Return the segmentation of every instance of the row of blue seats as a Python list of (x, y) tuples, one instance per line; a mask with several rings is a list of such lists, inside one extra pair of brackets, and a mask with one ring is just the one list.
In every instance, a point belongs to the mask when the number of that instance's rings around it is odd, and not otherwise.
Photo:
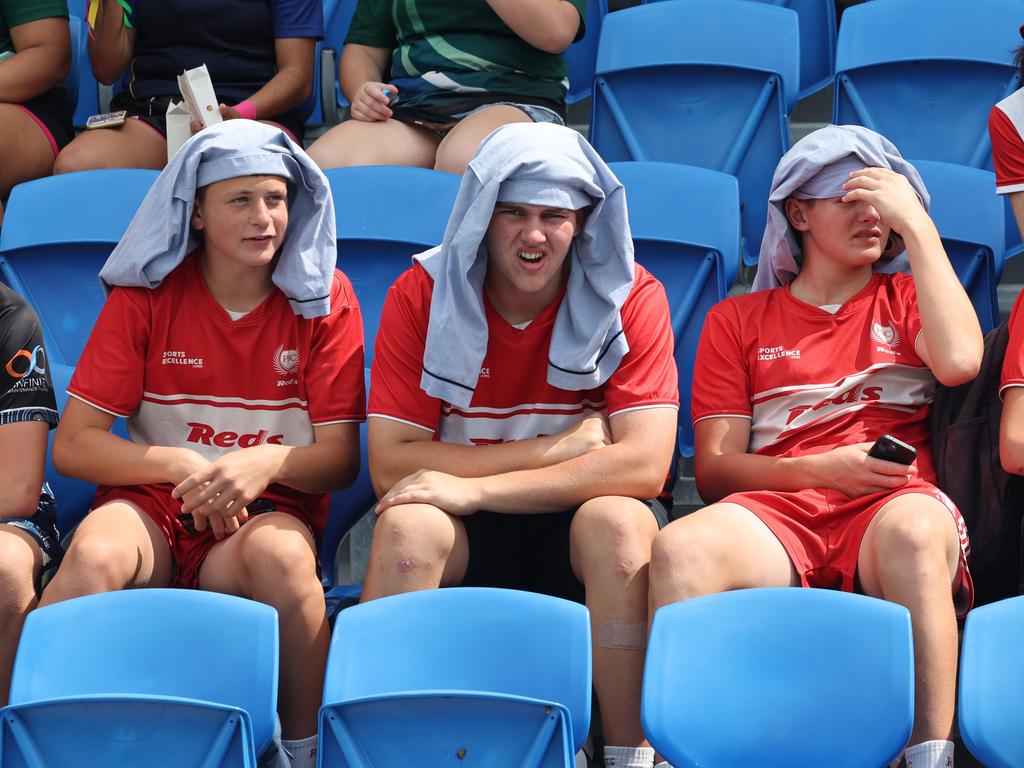
[[(35, 307), (40, 316), (59, 403), (105, 298), (96, 275), (155, 178), (154, 170), (123, 169), (84, 172), (40, 179), (17, 186), (10, 196), (0, 237), (0, 277)], [(630, 223), (638, 260), (664, 283), (670, 304), (681, 400), (678, 447), (681, 457), (693, 457), (693, 439), (688, 410), (696, 348), (707, 309), (726, 296), (738, 276), (741, 206), (735, 177), (677, 163), (612, 163), (628, 192)], [(335, 202), (339, 265), (351, 279), (362, 308), (367, 366), (372, 362), (374, 341), (387, 288), (410, 264), (410, 256), (441, 241), (459, 183), (458, 177), (430, 170), (404, 167), (364, 167), (327, 171)], [(947, 250), (986, 330), (998, 320), (995, 290), (1002, 237), (1001, 205), (992, 193), (992, 173), (940, 162), (918, 164), (933, 197), (933, 214)], [(352, 489), (334, 495), (321, 558), (333, 582), (333, 557), (339, 540), (374, 500), (366, 466), (364, 426), (362, 471)], [(50, 463), (46, 474), (57, 492), (62, 530), (74, 524), (87, 511), (94, 487), (88, 484), (60, 477)]]
[[(570, 768), (589, 731), (591, 716), (591, 639), (589, 613), (583, 605), (525, 592), (469, 588), (416, 592), (377, 600), (342, 611), (332, 636), (320, 714), (318, 766), (364, 767), (518, 766)], [(654, 617), (646, 656), (641, 715), (645, 733), (657, 751), (677, 768), (818, 765), (845, 768), (886, 765), (910, 738), (914, 716), (914, 659), (910, 616), (903, 606), (867, 597), (818, 589), (751, 589), (702, 597), (661, 608)], [(37, 610), (26, 621), (15, 664), (9, 706), (0, 711), (0, 766), (61, 768), (80, 765), (251, 766), (271, 741), (277, 699), (278, 625), (275, 609), (237, 597), (186, 590), (138, 590), (90, 596)], [(1024, 765), (1024, 731), (1018, 725), (1024, 699), (1024, 661), (1018, 645), (1024, 616), (1024, 596), (976, 609), (966, 619), (959, 690), (959, 726), (964, 742), (984, 764), (997, 768)]]

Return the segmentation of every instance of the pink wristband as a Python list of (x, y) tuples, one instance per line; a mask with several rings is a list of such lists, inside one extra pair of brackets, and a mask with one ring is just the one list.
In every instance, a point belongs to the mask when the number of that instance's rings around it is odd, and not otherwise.
[(235, 110), (238, 111), (240, 117), (245, 119), (256, 120), (256, 109), (250, 100), (245, 100), (233, 106)]

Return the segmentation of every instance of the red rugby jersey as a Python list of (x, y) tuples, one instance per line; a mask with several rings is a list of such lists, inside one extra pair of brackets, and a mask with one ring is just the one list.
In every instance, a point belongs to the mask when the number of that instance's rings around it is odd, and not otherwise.
[(921, 327), (913, 280), (909, 275), (873, 275), (867, 286), (848, 300), (834, 315), (794, 298), (787, 287), (725, 299), (708, 312), (698, 349), (694, 377), (692, 410), (694, 423), (707, 418), (732, 416), (752, 419), (749, 452), (775, 456), (800, 456), (858, 442), (871, 441), (887, 432), (917, 447), (920, 477), (934, 482), (927, 417), (937, 381), (914, 349)]
[(1020, 136), (1024, 130), (1024, 89), (1020, 89), (1001, 101), (992, 108), (989, 119), (989, 129), (998, 194), (1006, 194), (1024, 190), (1024, 139)]

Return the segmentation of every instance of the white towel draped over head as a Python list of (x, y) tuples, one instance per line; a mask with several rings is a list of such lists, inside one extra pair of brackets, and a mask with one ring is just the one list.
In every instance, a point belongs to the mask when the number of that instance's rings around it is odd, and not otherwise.
[(548, 352), (547, 382), (558, 388), (577, 391), (599, 387), (607, 381), (629, 349), (622, 328), (620, 310), (632, 288), (634, 276), (633, 250), (623, 186), (587, 141), (574, 130), (551, 124), (516, 123), (500, 127), (484, 139), (466, 170), (441, 245), (414, 257), (434, 280), (421, 383), (424, 392), (463, 408), (471, 402), (487, 347), (488, 331), (483, 299), (487, 262), (485, 236), (497, 202), (539, 205), (576, 210), (591, 207), (582, 230), (574, 239), (568, 257), (571, 264), (566, 291), (557, 313)]
[[(890, 169), (907, 177), (927, 211), (930, 204), (930, 197), (919, 174), (890, 141), (870, 129), (853, 125), (831, 125), (812, 132), (798, 142), (781, 158), (773, 176), (770, 190), (767, 223), (761, 246), (758, 267), (751, 289), (758, 290), (774, 288), (790, 283), (799, 272), (802, 255), (784, 209), (786, 199), (791, 196), (800, 199), (821, 199), (846, 195), (841, 185), (849, 180), (849, 172), (867, 167), (878, 167)], [(892, 233), (893, 244), (885, 252), (885, 257), (873, 265), (876, 272), (910, 272), (901, 237)]]
[(233, 118), (197, 133), (179, 149), (152, 186), (122, 237), (100, 272), (101, 283), (108, 292), (112, 286), (155, 287), (201, 243), (201, 236), (192, 230), (190, 223), (197, 189), (222, 180), (253, 175), (273, 175), (285, 178), (288, 185), (288, 225), (272, 280), (288, 299), (295, 314), (310, 318), (327, 315), (330, 310), (330, 292), (336, 260), (335, 219), (333, 201), (326, 177), (302, 149), (280, 129), (254, 121)]

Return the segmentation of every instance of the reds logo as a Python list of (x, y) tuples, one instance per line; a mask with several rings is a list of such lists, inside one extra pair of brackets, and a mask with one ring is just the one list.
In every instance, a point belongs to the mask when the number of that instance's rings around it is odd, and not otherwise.
[(198, 422), (190, 422), (186, 425), (192, 429), (186, 439), (188, 442), (224, 448), (235, 447), (246, 448), (264, 444), (282, 444), (284, 434), (269, 435), (267, 430), (262, 429), (255, 433), (240, 434), (230, 431), (218, 432), (210, 425)]
[(894, 348), (899, 345), (901, 340), (899, 333), (892, 326), (886, 326), (873, 322), (870, 334), (871, 339)]
[(858, 402), (872, 402), (879, 401), (883, 388), (879, 386), (865, 387), (858, 385), (834, 397), (825, 399), (811, 406), (800, 406), (790, 409), (786, 424), (790, 424), (799, 416), (808, 411), (814, 412), (829, 406), (837, 406), (846, 405)]
[(293, 375), (296, 371), (299, 364), (299, 353), (297, 349), (292, 349), (286, 350), (281, 344), (276, 351), (273, 360), (273, 366), (278, 375), (282, 377)]

